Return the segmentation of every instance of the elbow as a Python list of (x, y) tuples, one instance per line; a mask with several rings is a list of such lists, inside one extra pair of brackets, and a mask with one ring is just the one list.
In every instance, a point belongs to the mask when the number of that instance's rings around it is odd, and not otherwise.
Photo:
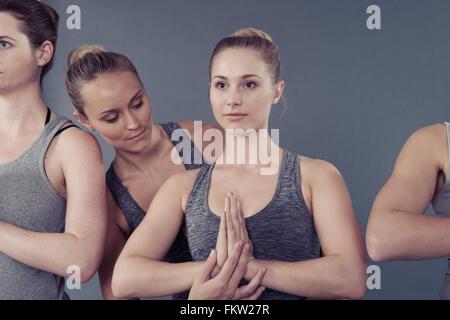
[(346, 265), (341, 268), (341, 272), (339, 277), (339, 281), (340, 285), (337, 294), (340, 298), (347, 299), (355, 300), (362, 299), (366, 293), (367, 283), (366, 263), (363, 259), (359, 261), (354, 261), (350, 266), (347, 261)]
[(124, 268), (120, 265), (124, 263), (122, 263), (117, 262), (115, 267), (114, 270), (111, 282), (111, 288), (113, 296), (120, 299), (129, 298), (133, 297), (132, 291), (130, 289), (127, 273), (125, 268)]
[(366, 235), (366, 242), (367, 252), (371, 260), (375, 262), (381, 262), (391, 259), (388, 251), (390, 241), (387, 234), (384, 233), (384, 232), (373, 230), (373, 228), (368, 228)]
[(94, 276), (97, 272), (99, 263), (96, 259), (86, 259), (85, 263), (81, 264), (80, 269), (80, 282), (83, 284), (89, 282)]

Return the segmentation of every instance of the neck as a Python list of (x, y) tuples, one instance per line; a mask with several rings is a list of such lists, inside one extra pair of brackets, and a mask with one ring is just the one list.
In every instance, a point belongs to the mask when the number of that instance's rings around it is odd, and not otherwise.
[(5, 93), (0, 92), (0, 132), (10, 135), (14, 135), (22, 130), (32, 128), (36, 126), (41, 127), (44, 122), (47, 108), (42, 96), (41, 88), (39, 82), (37, 82), (22, 87), (11, 92)]
[(122, 173), (139, 172), (146, 172), (153, 162), (154, 163), (161, 154), (162, 142), (164, 141), (164, 137), (159, 126), (157, 125), (152, 125), (152, 129), (150, 141), (149, 145), (143, 150), (139, 152), (131, 152), (124, 150), (120, 150), (116, 149), (116, 156), (114, 160), (114, 168)]
[(277, 167), (279, 162), (281, 151), (276, 142), (278, 141), (278, 135), (274, 137), (273, 141), (267, 129), (260, 129), (248, 134), (233, 134), (233, 132), (228, 129), (225, 135), (225, 141), (223, 153), (217, 161), (217, 163), (238, 168), (263, 171), (266, 169)]

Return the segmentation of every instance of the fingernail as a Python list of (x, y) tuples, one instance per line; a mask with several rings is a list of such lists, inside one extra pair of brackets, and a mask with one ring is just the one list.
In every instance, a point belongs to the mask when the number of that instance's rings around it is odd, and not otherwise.
[(264, 267), (262, 271), (264, 275), (267, 271), (267, 268)]
[(215, 256), (215, 249), (212, 249), (210, 253), (211, 258), (212, 257)]
[(245, 250), (249, 251), (250, 249), (250, 248), (249, 244), (246, 244), (245, 246)]
[(261, 291), (264, 291), (266, 288), (267, 287), (261, 287)]

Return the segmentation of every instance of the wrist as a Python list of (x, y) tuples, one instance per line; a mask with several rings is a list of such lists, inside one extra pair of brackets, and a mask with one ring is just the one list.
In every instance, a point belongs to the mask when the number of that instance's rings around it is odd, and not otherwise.
[(244, 277), (247, 281), (251, 281), (251, 280), (254, 276), (258, 270), (259, 266), (258, 264), (258, 260), (256, 259), (252, 256), (249, 260), (247, 264), (247, 268)]

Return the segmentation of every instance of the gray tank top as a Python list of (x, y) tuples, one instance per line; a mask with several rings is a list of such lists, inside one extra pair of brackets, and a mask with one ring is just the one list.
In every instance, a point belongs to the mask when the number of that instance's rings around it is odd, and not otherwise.
[[(299, 261), (318, 258), (320, 254), (320, 245), (316, 232), (313, 219), (307, 208), (300, 189), (300, 182), (299, 159), (298, 155), (283, 149), (281, 166), (279, 174), (275, 193), (271, 201), (262, 210), (246, 219), (246, 224), (249, 236), (254, 248), (255, 259), (287, 261)], [(212, 172), (215, 164), (205, 166), (200, 169), (187, 203), (186, 214), (186, 223), (189, 248), (194, 261), (202, 261), (206, 260), (211, 250), (215, 247), (221, 218), (210, 210), (208, 203), (208, 193)], [(267, 288), (259, 299), (301, 299), (305, 297), (292, 295)], [(241, 284), (248, 283), (242, 280)]]
[[(33, 144), (15, 160), (4, 164), (0, 165), (0, 219), (24, 229), (46, 233), (60, 233), (64, 232), (66, 212), (66, 200), (56, 192), (47, 177), (44, 166), (44, 156), (52, 140), (57, 132), (68, 120), (58, 115), (54, 120), (50, 121)], [(16, 300), (21, 299), (31, 300), (62, 299), (69, 298), (64, 292), (64, 278), (26, 265), (0, 252), (0, 299)]]
[[(444, 122), (446, 126), (447, 130), (447, 137), (449, 154), (448, 173), (446, 177), (444, 186), (442, 191), (435, 195), (432, 201), (432, 205), (434, 210), (438, 216), (446, 217), (450, 217), (450, 123)], [(439, 293), (441, 299), (450, 300), (450, 258), (448, 258), (448, 269), (444, 276), (444, 280)]]
[[(135, 230), (145, 216), (147, 210), (142, 209), (128, 191), (126, 187), (124, 186), (115, 172), (112, 163), (106, 174), (107, 184), (113, 197), (123, 213), (127, 221), (131, 233)], [(183, 128), (178, 123), (172, 122), (160, 124), (174, 145), (182, 160), (184, 159), (183, 154), (183, 150), (180, 143), (186, 140), (190, 143), (191, 147), (190, 161), (184, 161), (185, 170), (191, 170), (200, 168), (204, 162), (202, 157), (202, 153), (198, 150), (184, 130), (179, 132), (184, 133), (178, 141), (172, 141), (172, 134), (175, 130)], [(180, 230), (172, 246), (169, 250), (164, 260), (172, 263), (181, 262), (192, 261), (192, 260), (184, 233)], [(173, 296), (174, 299), (187, 299), (188, 293), (184, 292)], [(201, 159), (201, 164), (196, 164), (196, 159)]]

